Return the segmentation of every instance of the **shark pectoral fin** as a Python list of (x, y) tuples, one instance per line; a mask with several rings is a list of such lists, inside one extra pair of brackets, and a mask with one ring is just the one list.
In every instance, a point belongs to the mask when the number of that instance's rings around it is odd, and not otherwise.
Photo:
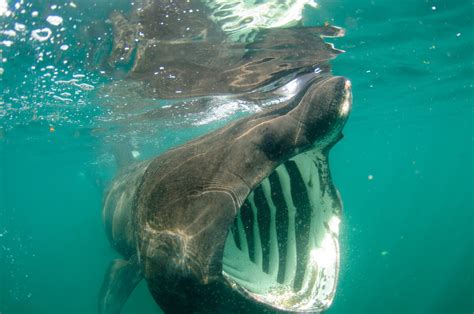
[(104, 314), (120, 313), (128, 298), (136, 286), (142, 279), (142, 274), (136, 259), (132, 257), (129, 261), (121, 259), (116, 259), (111, 262), (106, 272), (99, 296), (99, 313)]

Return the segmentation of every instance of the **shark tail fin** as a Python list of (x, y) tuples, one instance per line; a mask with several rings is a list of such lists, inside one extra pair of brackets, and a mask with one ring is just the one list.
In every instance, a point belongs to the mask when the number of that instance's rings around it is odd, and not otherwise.
[(111, 262), (108, 268), (100, 291), (98, 309), (100, 314), (116, 314), (120, 313), (127, 300), (137, 285), (142, 279), (142, 274), (140, 270), (138, 262), (136, 258), (132, 257), (130, 260), (116, 259)]

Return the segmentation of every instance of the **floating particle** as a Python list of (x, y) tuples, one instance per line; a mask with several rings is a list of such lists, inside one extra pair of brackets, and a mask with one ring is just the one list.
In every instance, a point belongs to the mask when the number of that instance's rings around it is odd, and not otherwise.
[(48, 28), (43, 28), (41, 29), (37, 29), (32, 31), (31, 36), (34, 40), (43, 41), (45, 41), (49, 39), (52, 33), (52, 31)]
[(65, 44), (63, 45), (62, 46), (61, 44), (60, 49), (64, 51), (68, 50), (69, 46)]
[(67, 98), (58, 96), (57, 95), (53, 95), (53, 99), (63, 102), (68, 103), (72, 102), (72, 99)]
[(55, 132), (55, 129), (52, 125), (51, 127), (50, 125), (49, 130), (51, 133)]
[(373, 180), (374, 176), (370, 174), (368, 176), (368, 180)]
[(15, 37), (16, 35), (16, 34), (15, 30), (7, 30), (3, 31), (3, 34), (10, 37)]
[(31, 14), (32, 17), (37, 17), (39, 13), (37, 12), (39, 11), (33, 11)]
[(388, 251), (383, 251), (382, 250), (381, 255), (384, 256), (388, 255)]
[(83, 90), (89, 91), (94, 89), (94, 86), (89, 84), (83, 83), (74, 83), (71, 85), (78, 87)]
[(78, 80), (76, 79), (72, 79), (70, 80), (59, 80), (55, 81), (56, 84), (60, 84), (73, 85), (77, 84)]
[(0, 1), (0, 16), (10, 16), (11, 12), (11, 11), (8, 10), (8, 5), (7, 1)]
[(26, 26), (23, 24), (19, 23), (15, 23), (14, 28), (16, 31), (21, 32), (25, 31), (26, 30)]
[(436, 10), (436, 6), (432, 6), (431, 8), (432, 10)]
[(461, 33), (457, 33), (456, 36), (459, 37), (461, 36)]
[(4, 40), (0, 42), (0, 45), (3, 45), (7, 47), (11, 47), (14, 43), (13, 41), (8, 40)]
[(63, 18), (59, 16), (52, 15), (48, 16), (47, 19), (46, 19), (48, 23), (54, 26), (58, 26), (58, 25), (62, 24), (63, 20)]

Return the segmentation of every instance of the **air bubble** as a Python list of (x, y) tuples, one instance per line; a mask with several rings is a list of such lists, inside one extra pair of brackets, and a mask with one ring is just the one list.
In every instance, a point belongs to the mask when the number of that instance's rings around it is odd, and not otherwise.
[(52, 31), (48, 28), (43, 28), (41, 29), (37, 29), (32, 31), (31, 36), (34, 39), (40, 41), (45, 41), (49, 39), (52, 34)]
[(25, 31), (26, 30), (26, 26), (23, 24), (19, 23), (15, 23), (14, 27), (16, 31), (21, 32)]
[(13, 30), (7, 30), (3, 31), (3, 33), (5, 36), (14, 37), (16, 36), (16, 32)]
[(0, 46), (1, 45), (8, 47), (12, 46), (14, 42), (9, 40), (4, 40), (0, 42)]
[(48, 23), (54, 26), (58, 26), (58, 25), (62, 24), (63, 20), (63, 18), (59, 16), (49, 15), (51, 16), (48, 16), (46, 20), (47, 20)]

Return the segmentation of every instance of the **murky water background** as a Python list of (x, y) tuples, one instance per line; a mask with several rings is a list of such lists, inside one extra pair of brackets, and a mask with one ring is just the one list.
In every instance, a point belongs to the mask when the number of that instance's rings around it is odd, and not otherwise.
[[(332, 62), (334, 74), (347, 76), (353, 83), (354, 103), (351, 117), (345, 129), (345, 138), (332, 150), (331, 165), (335, 182), (341, 192), (345, 207), (342, 234), (342, 266), (338, 291), (330, 313), (470, 313), (474, 310), (473, 205), (473, 129), (473, 7), (471, 1), (341, 1), (319, 1), (320, 8), (305, 11), (304, 25), (316, 25), (326, 21), (347, 28), (347, 37), (329, 40), (347, 52)], [(0, 61), (0, 303), (0, 313), (95, 313), (98, 292), (106, 266), (115, 254), (106, 241), (100, 217), (102, 190), (116, 169), (107, 144), (124, 130), (122, 125), (111, 121), (103, 91), (98, 90), (111, 79), (86, 66), (88, 55), (78, 36), (80, 28), (107, 17), (113, 9), (126, 8), (126, 3), (50, 2), (8, 1), (8, 8), (0, 1)], [(219, 125), (212, 123), (191, 127), (176, 127), (172, 122), (137, 134), (142, 150), (141, 158), (165, 150)], [(158, 310), (142, 283), (126, 306), (125, 313), (146, 313)]]

